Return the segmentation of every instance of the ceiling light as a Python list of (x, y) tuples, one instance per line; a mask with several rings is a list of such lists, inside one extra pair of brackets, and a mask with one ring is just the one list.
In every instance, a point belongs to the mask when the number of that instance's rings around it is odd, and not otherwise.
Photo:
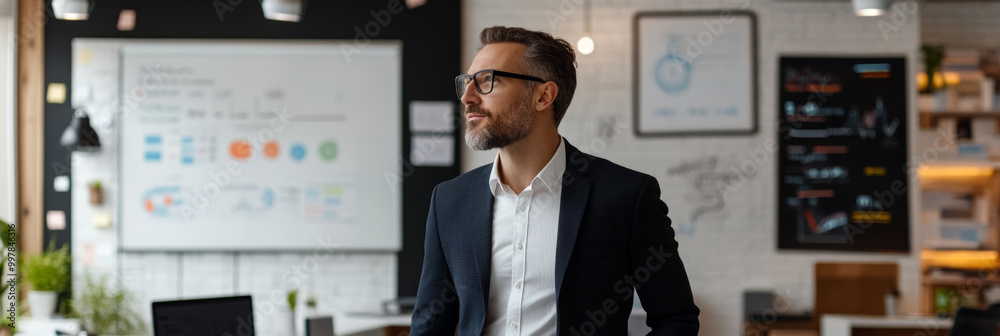
[(588, 36), (582, 36), (578, 42), (577, 47), (581, 54), (586, 55), (591, 54), (594, 50), (594, 42), (592, 38)]
[(300, 21), (303, 6), (301, 0), (262, 0), (261, 5), (266, 19), (281, 21), (296, 22)]
[(852, 0), (852, 3), (856, 16), (880, 16), (885, 14), (891, 4), (892, 0)]
[(52, 0), (52, 6), (55, 17), (62, 20), (87, 20), (89, 16), (89, 4), (88, 0)]
[(581, 54), (586, 55), (591, 54), (594, 50), (594, 40), (590, 37), (591, 33), (591, 5), (590, 0), (584, 0), (584, 32), (583, 36), (579, 39), (577, 44), (577, 48)]

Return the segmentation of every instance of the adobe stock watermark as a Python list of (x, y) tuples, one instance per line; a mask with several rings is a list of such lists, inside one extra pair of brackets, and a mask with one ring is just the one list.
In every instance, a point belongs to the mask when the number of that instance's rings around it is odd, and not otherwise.
[(17, 272), (17, 258), (20, 252), (16, 250), (16, 246), (17, 226), (12, 222), (6, 224), (9, 226), (8, 235), (5, 237), (0, 237), (4, 242), (7, 247), (6, 279), (3, 280), (7, 286), (7, 290), (4, 294), (8, 303), (4, 308), (6, 312), (8, 320), (7, 327), (12, 329), (16, 328), (16, 318), (18, 314), (18, 304), (17, 299), (18, 295)]
[[(903, 1), (896, 1), (889, 13), (877, 22), (877, 25), (880, 30), (885, 42), (889, 40), (889, 34), (898, 30), (902, 26), (914, 19), (918, 19), (919, 15), (919, 7), (927, 0), (907, 0)], [(887, 17), (888, 21), (884, 18)]]
[[(221, 193), (232, 181), (236, 177), (242, 173), (243, 161), (231, 159), (225, 164), (225, 169), (209, 172), (211, 180), (200, 188), (194, 189), (192, 193), (192, 202), (186, 202), (180, 206), (179, 213), (186, 223), (190, 223), (191, 219), (199, 214), (207, 208), (211, 201), (218, 197)], [(247, 158), (253, 158), (263, 151), (266, 144), (273, 139), (290, 124), (290, 120), (295, 118), (294, 114), (288, 113), (287, 109), (271, 110), (274, 115), (269, 121), (268, 125), (247, 138), (250, 152)]]
[[(402, 156), (398, 157), (403, 170), (399, 172), (383, 171), (383, 177), (387, 186), (394, 192), (397, 192), (402, 186), (403, 181), (414, 173), (416, 169), (415, 167), (423, 162), (427, 161), (437, 153), (439, 152), (441, 146), (454, 146), (455, 136), (452, 135), (453, 131), (435, 131), (430, 133), (428, 137), (420, 137), (430, 141), (411, 141), (411, 155), (409, 159)], [(449, 121), (453, 128), (465, 127), (465, 123), (455, 117), (455, 112), (451, 109), (445, 109), (438, 114), (437, 120)], [(460, 106), (458, 114), (462, 114)], [(450, 151), (454, 149), (445, 149)]]
[[(138, 85), (132, 88), (124, 98), (117, 97), (106, 105), (99, 106), (96, 111), (87, 110), (91, 117), (103, 111), (117, 115), (112, 120), (120, 121), (129, 117), (133, 109), (146, 99), (148, 92), (153, 91), (161, 87), (162, 83), (168, 78), (170, 73), (163, 71), (159, 65), (143, 67), (144, 73)], [(60, 175), (68, 175), (71, 171), (71, 167), (75, 167), (79, 160), (79, 156), (75, 155), (73, 151), (67, 150), (64, 160), (51, 162), (51, 166), (55, 174)], [(114, 127), (114, 123), (95, 124), (95, 131), (99, 137), (107, 137), (114, 135), (110, 133)], [(121, 109), (120, 116), (115, 112)]]
[(584, 310), (587, 320), (576, 326), (569, 326), (570, 336), (589, 336), (600, 334), (598, 330), (608, 322), (609, 317), (623, 311), (631, 314), (631, 307), (619, 307), (619, 302), (626, 302), (643, 286), (652, 279), (656, 272), (666, 264), (668, 259), (673, 258), (675, 253), (664, 250), (664, 244), (657, 247), (649, 246), (648, 254), (644, 264), (636, 268), (614, 284), (614, 292), (621, 296), (617, 298), (609, 298), (604, 300), (599, 308)]
[[(736, 21), (732, 9), (719, 10), (719, 18), (712, 20), (703, 20), (702, 25), (706, 28), (694, 35), (688, 35), (684, 36), (687, 43), (685, 50), (685, 55), (690, 60), (694, 60), (701, 56), (716, 40), (725, 30), (729, 25)], [(749, 7), (749, 0), (733, 0), (734, 3), (742, 3), (739, 9), (745, 9)]]
[(745, 322), (742, 329), (745, 336), (766, 336), (771, 327), (776, 323), (779, 315), (790, 312), (796, 312), (800, 310), (795, 306), (795, 301), (801, 297), (789, 288), (787, 287), (775, 293), (777, 297), (782, 299), (774, 301), (773, 307), (765, 309), (757, 315), (749, 316)]
[(561, 0), (558, 5), (556, 11), (551, 10), (546, 10), (544, 14), (549, 24), (551, 31), (555, 31), (558, 23), (565, 21), (568, 17), (573, 15), (577, 11), (578, 7), (584, 4), (585, 0)]
[[(215, 0), (211, 3), (214, 9), (219, 18), (220, 22), (224, 22), (225, 17), (225, 13), (234, 11), (236, 7), (242, 4), (245, 0)], [(258, 1), (254, 0), (251, 3), (259, 3)]]
[(355, 33), (353, 40), (354, 44), (340, 43), (341, 51), (348, 63), (352, 61), (351, 56), (359, 53), (370, 44), (371, 40), (381, 34), (382, 30), (390, 24), (393, 16), (399, 14), (403, 11), (403, 6), (400, 0), (389, 0), (385, 9), (377, 10), (371, 10), (370, 14), (373, 18), (365, 24), (363, 28), (356, 26), (352, 29)]
[[(907, 176), (913, 176), (918, 173), (919, 166), (923, 164), (931, 164), (937, 162), (940, 158), (940, 154), (951, 150), (956, 144), (955, 133), (949, 133), (948, 130), (939, 128), (937, 137), (934, 141), (932, 147), (925, 148), (919, 155), (915, 154), (901, 167)], [(887, 211), (895, 204), (898, 197), (905, 196), (908, 190), (907, 184), (902, 180), (898, 179), (891, 182), (887, 190), (873, 190), (870, 196), (878, 205), (882, 211)], [(849, 243), (854, 244), (856, 236), (863, 235), (873, 224), (878, 223), (880, 219), (872, 216), (863, 216), (856, 222), (849, 222), (844, 227)]]
[(438, 298), (432, 299), (431, 301), (425, 309), (419, 309), (413, 313), (417, 319), (415, 320), (424, 320), (428, 322), (433, 322), (445, 312), (449, 305), (453, 304), (458, 300), (456, 287), (450, 279), (445, 279)]

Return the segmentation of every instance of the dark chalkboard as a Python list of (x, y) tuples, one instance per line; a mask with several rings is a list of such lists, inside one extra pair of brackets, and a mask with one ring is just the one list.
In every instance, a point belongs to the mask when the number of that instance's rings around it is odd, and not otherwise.
[(906, 85), (909, 78), (904, 58), (819, 58), (781, 57), (779, 67), (779, 99), (778, 236), (778, 249), (908, 252), (910, 248), (908, 186), (907, 96)]

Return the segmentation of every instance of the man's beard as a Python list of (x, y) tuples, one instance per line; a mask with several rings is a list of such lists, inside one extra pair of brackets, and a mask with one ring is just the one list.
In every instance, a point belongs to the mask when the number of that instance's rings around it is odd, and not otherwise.
[[(498, 111), (491, 111), (475, 106), (468, 106), (466, 113), (484, 114), (485, 118), (475, 121), (467, 121), (467, 130), (465, 135), (467, 146), (474, 150), (487, 150), (508, 146), (521, 140), (528, 136), (533, 125), (533, 117), (530, 104), (528, 99), (524, 99), (515, 105)], [(482, 129), (475, 129), (478, 123), (489, 121)]]

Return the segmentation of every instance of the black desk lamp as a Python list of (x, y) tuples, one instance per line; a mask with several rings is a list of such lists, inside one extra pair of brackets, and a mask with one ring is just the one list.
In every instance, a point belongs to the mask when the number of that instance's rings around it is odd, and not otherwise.
[(84, 109), (77, 109), (74, 114), (74, 117), (70, 124), (63, 133), (60, 140), (60, 144), (71, 151), (76, 151), (95, 152), (100, 150), (100, 140), (96, 131), (91, 125), (89, 117)]

